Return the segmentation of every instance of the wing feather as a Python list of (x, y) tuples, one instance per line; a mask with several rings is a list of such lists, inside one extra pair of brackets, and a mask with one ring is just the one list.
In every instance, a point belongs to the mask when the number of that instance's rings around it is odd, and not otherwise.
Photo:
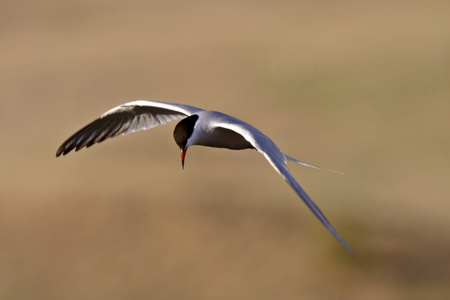
[(289, 160), (309, 166), (313, 166), (292, 158), (284, 154), (273, 141), (256, 128), (246, 123), (239, 120), (239, 123), (223, 122), (215, 125), (231, 130), (233, 130), (243, 136), (258, 151), (262, 153), (272, 166), (282, 177), (304, 202), (313, 213), (320, 221), (331, 233), (345, 248), (350, 254), (354, 255), (353, 252), (332, 226), (325, 216), (322, 212), (291, 174), (287, 165), (287, 160)]
[(79, 130), (66, 140), (57, 150), (56, 156), (65, 155), (74, 149), (77, 151), (85, 147), (89, 147), (96, 143), (99, 143), (107, 139), (137, 131), (150, 129), (156, 126), (170, 122), (177, 119), (181, 119), (204, 110), (192, 106), (155, 101), (139, 100), (123, 104), (113, 108), (101, 115), (100, 117)]

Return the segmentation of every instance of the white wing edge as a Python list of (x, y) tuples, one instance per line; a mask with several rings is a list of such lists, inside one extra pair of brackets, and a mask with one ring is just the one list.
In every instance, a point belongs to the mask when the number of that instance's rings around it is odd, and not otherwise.
[(122, 108), (132, 106), (142, 106), (155, 107), (162, 108), (179, 112), (188, 116), (193, 114), (197, 112), (203, 111), (203, 109), (188, 105), (165, 102), (152, 100), (137, 100), (122, 104), (111, 109), (102, 114), (100, 117), (101, 118), (107, 115), (113, 114), (113, 113), (121, 110)]

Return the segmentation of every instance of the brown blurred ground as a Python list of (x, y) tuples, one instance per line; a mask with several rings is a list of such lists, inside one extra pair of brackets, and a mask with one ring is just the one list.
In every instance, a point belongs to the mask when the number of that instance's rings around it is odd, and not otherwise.
[[(318, 1), (223, 1), (114, 1), (1, 1), (0, 6), (0, 164), (0, 299), (448, 299), (450, 295), (449, 175), (450, 43), (450, 6), (448, 1), (342, 2)], [(189, 150), (184, 173), (181, 169), (178, 149), (172, 139), (173, 124), (114, 140), (55, 160), (56, 147), (73, 132), (113, 106), (139, 98), (184, 103), (225, 112), (248, 121), (273, 138), (286, 153), (305, 161), (345, 172), (344, 176), (292, 165), (291, 170), (357, 255), (352, 259), (313, 216), (265, 160), (253, 151), (236, 152), (198, 147)]]

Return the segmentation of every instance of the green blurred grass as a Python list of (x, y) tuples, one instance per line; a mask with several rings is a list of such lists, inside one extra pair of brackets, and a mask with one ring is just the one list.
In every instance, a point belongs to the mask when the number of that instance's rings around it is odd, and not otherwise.
[[(116, 1), (108, 2), (1, 2), (0, 7), (0, 80), (1, 84), (0, 123), (2, 142), (0, 149), (0, 298), (5, 299), (212, 299), (404, 299), (447, 299), (450, 293), (447, 282), (450, 274), (448, 187), (450, 136), (448, 128), (450, 66), (448, 4), (444, 2), (411, 1), (368, 3), (353, 1), (335, 3), (306, 1), (268, 3), (152, 2)], [(250, 122), (275, 140), (287, 154), (308, 162), (345, 172), (345, 176), (291, 165), (292, 171), (357, 255), (352, 259), (317, 221), (264, 159), (253, 151), (231, 151), (194, 147), (188, 154), (185, 172), (180, 170), (179, 152), (171, 136), (174, 124), (123, 137), (55, 160), (56, 147), (70, 134), (111, 107), (135, 99), (152, 99), (192, 104), (208, 109), (220, 110)]]

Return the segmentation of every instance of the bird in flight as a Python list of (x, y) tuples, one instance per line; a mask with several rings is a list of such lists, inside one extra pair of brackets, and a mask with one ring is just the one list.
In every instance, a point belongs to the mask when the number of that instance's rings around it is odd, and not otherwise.
[(181, 161), (183, 170), (186, 153), (189, 147), (193, 145), (198, 145), (236, 150), (245, 149), (254, 149), (263, 154), (272, 166), (298, 195), (321, 222), (344, 247), (349, 253), (353, 255), (352, 251), (331, 225), (325, 216), (291, 174), (287, 165), (287, 160), (314, 168), (318, 167), (301, 161), (284, 154), (274, 142), (259, 130), (246, 122), (220, 112), (204, 110), (193, 106), (156, 101), (139, 100), (120, 105), (109, 110), (95, 120), (79, 130), (66, 140), (57, 150), (56, 156), (65, 155), (74, 149), (78, 151), (84, 147), (89, 147), (106, 139), (142, 130), (146, 130), (173, 120), (181, 119), (175, 127), (173, 135), (175, 141), (181, 150)]

